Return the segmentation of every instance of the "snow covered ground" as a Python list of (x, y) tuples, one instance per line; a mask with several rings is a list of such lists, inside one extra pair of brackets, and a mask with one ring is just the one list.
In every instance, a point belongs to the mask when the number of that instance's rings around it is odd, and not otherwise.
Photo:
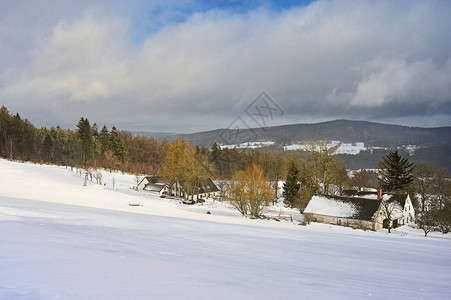
[(265, 147), (267, 147), (275, 144), (275, 142), (273, 141), (261, 141), (259, 142), (247, 142), (239, 144), (221, 145), (220, 146), (221, 149), (231, 149), (235, 148), (240, 149), (255, 149)]
[[(105, 174), (106, 187), (90, 183), (83, 188), (83, 177), (62, 167), (34, 165), (0, 160), (0, 299), (160, 299), (164, 298), (205, 299), (288, 299), (292, 298), (311, 299), (449, 299), (451, 294), (451, 237), (433, 233), (423, 239), (421, 231), (405, 227), (400, 228), (390, 235), (384, 232), (368, 232), (321, 224), (299, 226), (294, 223), (246, 219), (218, 202), (203, 205), (185, 206), (174, 200), (162, 199), (132, 190), (133, 176), (114, 173)], [(114, 177), (117, 183), (114, 191), (110, 183)], [(128, 206), (138, 201), (144, 206)]]
[[(364, 142), (347, 143), (340, 141), (331, 141), (326, 144), (328, 149), (335, 147), (337, 147), (333, 153), (334, 155), (341, 154), (353, 155), (357, 155), (364, 151), (370, 151), (378, 149), (389, 150), (389, 148), (383, 147), (372, 147), (374, 146), (367, 147)], [(311, 150), (312, 145), (308, 143), (299, 142), (293, 144), (287, 145), (283, 147), (283, 151), (306, 150)], [(412, 155), (415, 150), (418, 149), (418, 146), (412, 145), (408, 145), (404, 146), (397, 147), (400, 149), (404, 149), (408, 151)], [(320, 151), (321, 147), (317, 145), (313, 148), (317, 151)]]
[[(350, 143), (346, 143), (339, 141), (331, 141), (326, 144), (328, 149), (335, 147), (337, 147), (333, 154), (343, 154), (356, 155), (363, 151), (367, 151), (368, 149), (363, 142)], [(289, 145), (283, 147), (284, 151), (303, 150), (309, 150), (312, 146), (312, 145), (301, 143), (297, 143)], [(319, 146), (315, 146), (316, 151), (320, 151), (321, 147)]]

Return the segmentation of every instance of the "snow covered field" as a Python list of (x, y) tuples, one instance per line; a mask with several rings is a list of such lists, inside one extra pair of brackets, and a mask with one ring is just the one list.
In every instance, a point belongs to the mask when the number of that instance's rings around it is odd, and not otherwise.
[[(133, 191), (133, 176), (114, 173), (105, 174), (106, 187), (94, 184), (83, 187), (83, 177), (61, 167), (34, 165), (0, 160), (0, 299), (7, 299), (181, 299), (291, 299), (451, 299), (451, 238), (434, 232), (424, 239), (421, 231), (403, 227), (389, 235), (384, 232), (368, 232), (321, 224), (299, 226), (292, 223), (246, 219), (218, 202), (200, 206), (184, 206), (175, 201), (153, 197), (145, 193)], [(113, 176), (116, 181), (116, 191), (111, 186)], [(128, 206), (139, 201), (143, 206)]]

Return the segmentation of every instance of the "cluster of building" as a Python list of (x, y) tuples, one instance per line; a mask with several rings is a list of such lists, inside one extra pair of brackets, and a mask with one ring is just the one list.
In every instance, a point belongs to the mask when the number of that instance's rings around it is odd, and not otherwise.
[[(339, 141), (331, 141), (326, 144), (327, 149), (335, 148), (334, 154), (343, 154), (356, 155), (363, 151), (367, 151), (368, 149), (363, 142), (350, 143), (346, 143)], [(306, 151), (311, 149), (312, 145), (303, 143), (297, 143), (295, 144), (287, 145), (283, 147), (284, 151), (302, 150)], [(323, 145), (313, 145), (315, 151), (320, 151)]]
[[(327, 196), (313, 195), (304, 211), (305, 218), (311, 221), (350, 227), (357, 229), (372, 230), (378, 230), (384, 228), (394, 228), (404, 225), (415, 225), (415, 211), (411, 200), (408, 194), (384, 193), (380, 190), (376, 191), (368, 191), (346, 190), (339, 196)], [(138, 185), (138, 189), (150, 192), (161, 197), (173, 196), (188, 199), (188, 194), (178, 182), (171, 183), (158, 176), (145, 176)], [(191, 197), (191, 204), (197, 202), (202, 202), (206, 198), (214, 198), (218, 196), (219, 190), (215, 184), (209, 177), (200, 181), (195, 193)]]

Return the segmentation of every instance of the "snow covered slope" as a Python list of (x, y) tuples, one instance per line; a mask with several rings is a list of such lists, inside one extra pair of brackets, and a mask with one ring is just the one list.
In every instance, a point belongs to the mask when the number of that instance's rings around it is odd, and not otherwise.
[[(389, 235), (384, 232), (367, 232), (320, 224), (302, 227), (289, 222), (262, 221), (244, 219), (234, 212), (219, 206), (208, 216), (203, 206), (184, 206), (162, 199), (147, 196), (129, 189), (127, 175), (115, 174), (124, 187), (118, 190), (93, 184), (83, 187), (81, 177), (63, 168), (16, 163), (0, 160), (0, 298), (5, 299), (197, 299), (360, 299), (370, 297), (376, 299), (450, 299), (451, 238), (436, 234), (426, 238), (421, 237), (421, 232), (406, 228)], [(129, 201), (142, 201), (143, 207), (128, 207)]]

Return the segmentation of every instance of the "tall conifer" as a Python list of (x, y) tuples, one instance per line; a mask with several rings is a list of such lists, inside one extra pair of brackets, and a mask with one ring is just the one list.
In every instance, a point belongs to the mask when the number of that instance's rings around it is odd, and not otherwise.
[(396, 191), (404, 191), (409, 184), (413, 181), (413, 177), (412, 172), (414, 168), (413, 163), (409, 162), (408, 158), (404, 158), (396, 151), (390, 153), (383, 158), (379, 163), (379, 171), (380, 175), (379, 180), (379, 184), (383, 191), (391, 192)]
[(289, 164), (288, 172), (287, 176), (286, 181), (284, 184), (284, 189), (283, 193), (284, 199), (284, 204), (290, 207), (293, 207), (298, 196), (300, 185), (298, 182), (299, 180), (299, 170), (296, 164), (292, 159)]

